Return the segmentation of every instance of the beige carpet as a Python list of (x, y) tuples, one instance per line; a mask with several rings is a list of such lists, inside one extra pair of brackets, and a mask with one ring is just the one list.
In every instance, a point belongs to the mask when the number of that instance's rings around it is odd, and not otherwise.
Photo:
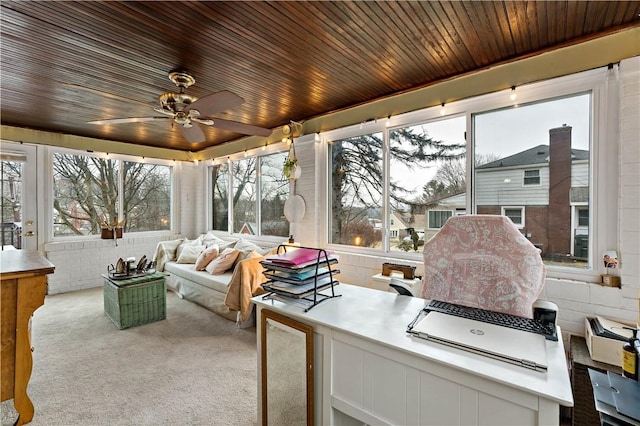
[[(232, 322), (185, 300), (180, 299), (172, 292), (167, 292), (167, 319), (120, 331), (104, 314), (101, 288), (47, 296), (44, 306), (36, 311), (32, 322), (34, 367), (28, 391), (36, 409), (31, 425), (255, 425), (257, 420), (256, 336), (255, 328), (240, 329)], [(12, 424), (16, 417), (13, 400), (2, 402), (2, 425)]]

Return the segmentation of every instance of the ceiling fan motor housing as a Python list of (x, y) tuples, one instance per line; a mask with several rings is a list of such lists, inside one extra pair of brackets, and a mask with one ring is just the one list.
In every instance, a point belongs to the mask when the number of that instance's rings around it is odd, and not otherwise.
[(177, 93), (167, 92), (169, 93), (164, 93), (159, 96), (159, 102), (163, 110), (170, 111), (168, 112), (176, 113), (184, 111), (184, 109), (197, 100), (197, 98), (183, 93)]

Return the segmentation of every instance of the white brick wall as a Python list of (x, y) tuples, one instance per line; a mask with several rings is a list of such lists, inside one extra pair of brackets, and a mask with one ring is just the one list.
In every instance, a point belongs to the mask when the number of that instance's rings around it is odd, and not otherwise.
[(619, 195), (620, 245), (620, 269), (622, 284), (620, 309), (616, 310), (616, 305), (609, 305), (612, 314), (618, 314), (622, 317), (634, 321), (640, 322), (639, 304), (640, 294), (640, 57), (636, 57), (622, 61), (620, 65), (620, 90), (621, 94), (620, 117), (620, 171), (621, 187)]
[(138, 259), (145, 254), (150, 259), (154, 254), (158, 241), (174, 238), (169, 236), (130, 237), (125, 233), (124, 238), (117, 240), (117, 247), (113, 240), (104, 240), (100, 239), (69, 242), (54, 242), (45, 244), (45, 255), (55, 266), (55, 273), (48, 276), (48, 294), (54, 294), (101, 286), (104, 282), (100, 274), (106, 274), (108, 264), (115, 264), (120, 257), (124, 259), (131, 257)]

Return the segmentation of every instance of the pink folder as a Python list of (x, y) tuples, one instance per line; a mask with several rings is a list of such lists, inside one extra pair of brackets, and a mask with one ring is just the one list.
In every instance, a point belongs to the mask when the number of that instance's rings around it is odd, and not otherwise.
[[(270, 255), (266, 257), (266, 260), (278, 265), (287, 266), (297, 266), (311, 262), (320, 261), (326, 261), (325, 255), (325, 251), (321, 251), (316, 249), (301, 248), (274, 255)], [(330, 260), (332, 257), (332, 252), (326, 251), (326, 255)]]

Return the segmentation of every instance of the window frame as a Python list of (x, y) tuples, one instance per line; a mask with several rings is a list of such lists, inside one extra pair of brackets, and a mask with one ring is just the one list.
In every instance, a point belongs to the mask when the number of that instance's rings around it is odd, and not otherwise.
[[(534, 168), (530, 168), (528, 169), (524, 169), (522, 172), (522, 186), (525, 187), (541, 186), (541, 175), (540, 170), (539, 168), (533, 169)], [(531, 171), (536, 171), (538, 175), (534, 177), (538, 181), (534, 183), (527, 183), (527, 179), (531, 179), (533, 177), (527, 176), (527, 172), (533, 172)]]
[[(525, 227), (525, 216), (526, 208), (523, 206), (501, 206), (501, 215), (508, 217), (516, 226), (519, 230)], [(521, 219), (519, 223), (516, 223), (511, 217), (506, 214), (506, 210), (519, 210)]]
[[(619, 84), (617, 77), (617, 65), (611, 68), (603, 67), (565, 76), (518, 86), (518, 103), (530, 103), (587, 93), (591, 94), (590, 172), (591, 180), (589, 185), (590, 199), (589, 211), (590, 233), (588, 267), (584, 269), (550, 265), (546, 268), (548, 278), (581, 279), (588, 282), (599, 282), (599, 253), (610, 247), (616, 247), (618, 201), (607, 196), (606, 187), (618, 187), (618, 175), (606, 171), (617, 169), (618, 144)], [(474, 114), (514, 106), (510, 98), (511, 88), (503, 90), (448, 103), (446, 116), (440, 116), (440, 105), (378, 120), (369, 120), (359, 124), (322, 133), (320, 138), (324, 142), (383, 131), (384, 162), (383, 193), (383, 217), (388, 218), (388, 210), (389, 160), (388, 156), (389, 132), (391, 128), (429, 122), (461, 115), (466, 116), (467, 166), (466, 213), (476, 214), (475, 194), (474, 163), (468, 159), (475, 157), (472, 127)], [(415, 254), (334, 244), (328, 244), (329, 195), (328, 184), (328, 171), (331, 167), (327, 149), (325, 149), (322, 172), (325, 178), (319, 188), (324, 187), (325, 204), (321, 214), (325, 215), (324, 229), (319, 229), (320, 243), (332, 249), (356, 254), (381, 255), (392, 258), (420, 261), (420, 254)], [(389, 223), (383, 223), (383, 247), (389, 247)], [(616, 141), (614, 148), (605, 146), (611, 140)]]
[[(454, 216), (455, 216), (455, 210), (449, 209), (428, 209), (427, 212), (427, 229), (432, 230), (438, 230), (442, 228), (448, 219)], [(441, 213), (448, 212), (450, 213), (450, 215), (444, 222), (440, 227), (435, 227), (431, 226), (430, 213), (433, 212), (437, 212)]]
[[(281, 153), (287, 153), (290, 148), (290, 143), (286, 142), (279, 142), (248, 151), (243, 152), (215, 159), (204, 168), (204, 173), (206, 177), (206, 196), (207, 200), (206, 207), (206, 220), (207, 228), (218, 234), (239, 237), (247, 235), (234, 232), (233, 203), (233, 196), (228, 196), (228, 231), (213, 229), (213, 196), (212, 192), (213, 182), (211, 170), (213, 166), (225, 163), (227, 166), (229, 175), (227, 185), (227, 190), (228, 194), (233, 194), (233, 162), (243, 160), (249, 158), (256, 158), (256, 189), (257, 193), (256, 202), (256, 220), (257, 234), (249, 236), (252, 238), (259, 238), (266, 241), (277, 241), (281, 242), (286, 237), (262, 234), (261, 211), (261, 193), (262, 189), (261, 178), (261, 162), (260, 157)], [(288, 194), (291, 195), (293, 190), (293, 185), (289, 185), (289, 190)], [(291, 223), (289, 229), (291, 233)]]
[[(53, 173), (53, 163), (55, 154), (96, 157), (118, 161), (120, 163), (129, 162), (160, 165), (170, 167), (170, 228), (165, 230), (139, 231), (132, 231), (126, 232), (125, 236), (149, 236), (174, 234), (179, 227), (180, 218), (176, 208), (180, 195), (179, 186), (180, 164), (175, 161), (120, 154), (114, 154), (103, 152), (86, 151), (68, 148), (52, 147), (44, 147), (45, 165), (44, 179), (47, 190), (43, 201), (45, 206), (52, 206), (54, 190)], [(101, 234), (83, 235), (54, 236), (54, 230), (53, 219), (54, 213), (52, 208), (46, 208), (44, 213), (46, 240), (48, 242), (101, 239)], [(118, 192), (118, 218), (123, 216), (122, 188), (124, 181), (120, 178)]]

